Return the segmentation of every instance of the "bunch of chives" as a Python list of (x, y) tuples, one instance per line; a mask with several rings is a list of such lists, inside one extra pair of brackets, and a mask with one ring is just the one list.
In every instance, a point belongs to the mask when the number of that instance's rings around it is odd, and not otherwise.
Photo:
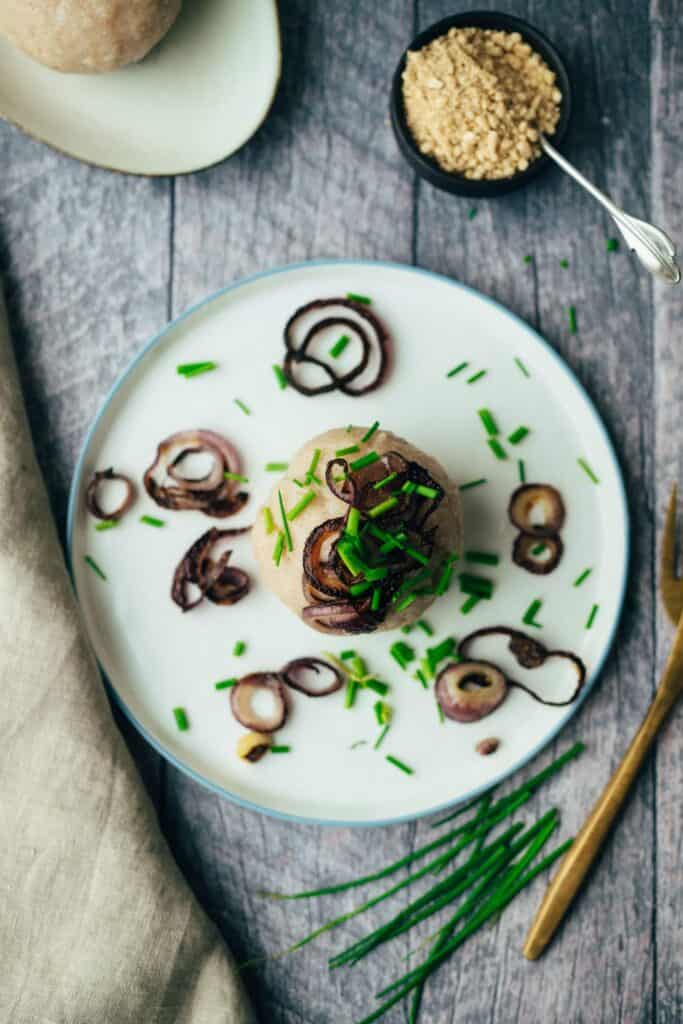
[[(322, 934), (358, 916), (418, 881), (448, 868), (448, 872), (382, 924), (359, 938), (329, 960), (330, 968), (355, 965), (373, 950), (403, 934), (445, 908), (455, 904), (454, 912), (432, 937), (433, 943), (424, 960), (384, 987), (376, 996), (384, 1001), (358, 1024), (370, 1024), (384, 1015), (388, 1009), (409, 995), (412, 999), (408, 1020), (416, 1024), (424, 983), (463, 942), (504, 909), (518, 893), (565, 852), (572, 840), (563, 843), (539, 861), (538, 856), (560, 823), (557, 808), (551, 809), (528, 828), (522, 822), (513, 823), (497, 836), (490, 835), (498, 825), (513, 814), (568, 763), (583, 751), (583, 744), (576, 743), (548, 766), (505, 796), (493, 802), (492, 792), (458, 809), (436, 823), (435, 828), (461, 816), (469, 815), (461, 824), (376, 872), (339, 884), (292, 894), (269, 893), (261, 894), (282, 900), (294, 900), (334, 894), (383, 880), (406, 868), (411, 868), (410, 874), (384, 891), (322, 925), (293, 945), (287, 952), (293, 952)], [(468, 850), (463, 863), (456, 863), (461, 853)], [(412, 865), (420, 859), (424, 862), (414, 871)]]

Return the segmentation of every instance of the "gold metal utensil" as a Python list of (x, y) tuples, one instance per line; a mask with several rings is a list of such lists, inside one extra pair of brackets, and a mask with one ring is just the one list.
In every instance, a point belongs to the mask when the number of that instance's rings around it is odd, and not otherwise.
[(667, 613), (673, 622), (678, 624), (672, 648), (660, 683), (646, 716), (616, 771), (594, 807), (557, 871), (549, 886), (526, 939), (523, 951), (525, 957), (534, 961), (540, 956), (554, 934), (598, 853), (664, 720), (683, 690), (683, 580), (676, 577), (675, 551), (676, 547), (677, 491), (674, 485), (667, 512), (661, 558), (661, 593)]

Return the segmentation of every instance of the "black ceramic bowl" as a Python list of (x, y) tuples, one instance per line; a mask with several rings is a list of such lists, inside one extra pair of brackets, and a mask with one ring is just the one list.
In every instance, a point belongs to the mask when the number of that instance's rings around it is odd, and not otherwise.
[[(420, 152), (406, 123), (402, 92), (402, 74), (405, 67), (407, 50), (402, 56), (393, 77), (390, 105), (392, 126), (401, 152), (416, 172), (436, 187), (448, 192), (473, 197), (494, 197), (524, 186), (550, 165), (551, 161), (543, 154), (532, 162), (527, 169), (508, 178), (489, 180), (473, 180), (441, 168), (434, 160)], [(534, 27), (522, 20), (507, 14), (488, 11), (473, 11), (454, 15), (438, 22), (415, 37), (408, 49), (412, 51), (420, 49), (436, 38), (445, 34), (452, 28), (478, 27), (518, 33), (543, 59), (556, 76), (557, 86), (562, 94), (560, 118), (552, 140), (554, 146), (560, 146), (567, 130), (571, 112), (571, 85), (564, 61), (550, 41)]]

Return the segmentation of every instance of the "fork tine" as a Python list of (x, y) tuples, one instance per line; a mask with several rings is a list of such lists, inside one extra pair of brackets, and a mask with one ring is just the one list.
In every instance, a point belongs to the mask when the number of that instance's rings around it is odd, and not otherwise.
[(661, 551), (661, 589), (664, 602), (667, 612), (673, 623), (677, 623), (683, 608), (683, 581), (678, 581), (676, 574), (676, 535), (677, 513), (677, 485), (673, 483), (667, 509)]

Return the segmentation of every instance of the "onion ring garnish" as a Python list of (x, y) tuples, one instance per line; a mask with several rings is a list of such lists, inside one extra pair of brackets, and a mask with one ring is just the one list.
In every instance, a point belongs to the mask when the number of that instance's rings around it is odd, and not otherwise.
[(348, 594), (348, 587), (340, 577), (335, 556), (335, 547), (344, 530), (344, 518), (335, 518), (323, 522), (310, 533), (305, 544), (302, 562), (305, 577), (319, 593), (334, 598), (346, 598)]
[[(232, 688), (230, 699), (232, 713), (236, 720), (246, 728), (259, 733), (271, 733), (281, 728), (286, 721), (288, 709), (285, 690), (282, 680), (277, 673), (263, 672), (246, 675)], [(271, 708), (270, 712), (258, 710), (255, 706), (256, 698), (267, 693)]]
[(367, 613), (367, 601), (359, 608), (349, 601), (327, 601), (303, 607), (302, 614), (303, 619), (320, 630), (337, 633), (341, 632), (353, 634), (371, 632), (378, 626), (378, 620), (374, 613)]
[[(337, 389), (350, 396), (364, 395), (378, 387), (385, 375), (388, 361), (388, 332), (377, 316), (361, 304), (347, 298), (316, 299), (296, 310), (284, 327), (285, 357), (282, 369), (289, 383), (302, 394), (310, 396), (326, 393)], [(349, 371), (340, 375), (336, 367), (309, 353), (319, 334), (327, 331), (332, 327), (339, 327), (340, 331), (352, 331), (360, 341), (362, 349), (361, 360)], [(325, 376), (325, 382), (317, 385), (306, 384), (297, 374), (297, 369), (307, 364), (315, 366)], [(341, 312), (315, 319), (316, 314), (324, 310), (331, 314), (335, 309)], [(305, 334), (299, 342), (297, 336), (302, 330)]]
[(465, 661), (458, 663), (450, 663), (438, 674), (435, 686), (436, 698), (445, 716), (458, 722), (465, 723), (477, 721), (494, 711), (504, 701), (508, 691), (508, 683), (503, 673), (494, 664), (484, 661)]
[[(107, 469), (94, 472), (86, 491), (86, 505), (91, 515), (101, 520), (108, 520), (119, 521), (135, 500), (135, 488), (133, 483), (127, 476), (115, 472), (112, 466)], [(119, 481), (124, 484), (126, 491), (124, 498), (116, 508), (108, 513), (104, 511), (99, 503), (98, 492), (100, 485), (106, 481)]]
[[(356, 486), (350, 474), (348, 462), (343, 458), (338, 457), (328, 461), (325, 472), (325, 479), (328, 487), (338, 499), (347, 504), (354, 505), (356, 496)], [(338, 481), (337, 477), (343, 478)]]
[(565, 507), (559, 491), (550, 484), (523, 484), (514, 491), (510, 499), (508, 512), (510, 520), (521, 532), (537, 538), (543, 538), (555, 536), (563, 526), (565, 518)]
[[(558, 565), (563, 553), (563, 544), (559, 535), (546, 536), (539, 540), (538, 536), (532, 536), (526, 533), (520, 533), (514, 542), (512, 554), (513, 561), (519, 566), (529, 572), (538, 575), (544, 575), (553, 571)], [(534, 554), (534, 550), (542, 545), (544, 550), (538, 554)]]
[(582, 690), (586, 680), (586, 669), (582, 660), (574, 653), (562, 650), (548, 650), (544, 644), (522, 632), (507, 627), (499, 626), (480, 629), (471, 633), (460, 642), (458, 653), (466, 660), (470, 648), (476, 640), (489, 636), (505, 636), (509, 639), (508, 648), (520, 666), (533, 671), (552, 660), (563, 660), (569, 662), (576, 676), (575, 687), (568, 699), (561, 701), (550, 701), (545, 699), (526, 685), (507, 677), (507, 684), (521, 689), (538, 702), (550, 707), (564, 707), (574, 702)]
[[(288, 662), (281, 670), (280, 674), (284, 682), (292, 688), (312, 697), (321, 697), (335, 692), (344, 686), (344, 678), (341, 672), (333, 665), (323, 660), (313, 657), (302, 657)], [(323, 680), (316, 679), (322, 675)]]
[[(237, 481), (225, 478), (225, 472), (239, 476), (240, 468), (239, 456), (233, 446), (224, 438), (212, 431), (199, 429), (178, 432), (170, 436), (159, 444), (154, 462), (144, 473), (144, 485), (147, 492), (154, 501), (161, 506), (173, 510), (198, 510), (211, 517), (222, 518), (232, 515), (241, 509), (248, 499), (248, 494), (237, 490)], [(188, 455), (208, 454), (213, 460), (210, 470), (201, 478), (187, 477), (181, 473), (182, 462)]]
[[(217, 604), (234, 604), (248, 593), (250, 585), (249, 575), (244, 571), (227, 565), (232, 551), (223, 552), (215, 561), (211, 556), (212, 550), (217, 543), (225, 539), (241, 535), (249, 531), (251, 527), (232, 528), (223, 530), (213, 527), (200, 536), (185, 553), (175, 570), (171, 590), (172, 600), (185, 612), (197, 606), (205, 597)], [(194, 596), (190, 591), (191, 586), (195, 588)]]

